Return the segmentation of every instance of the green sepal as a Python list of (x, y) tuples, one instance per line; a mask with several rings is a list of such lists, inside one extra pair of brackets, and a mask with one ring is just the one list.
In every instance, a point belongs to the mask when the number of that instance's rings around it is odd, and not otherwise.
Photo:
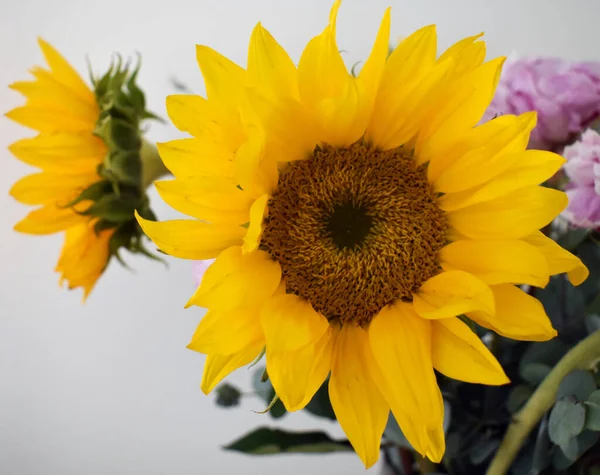
[(143, 165), (141, 153), (143, 137), (141, 125), (145, 120), (157, 118), (154, 114), (146, 110), (146, 102), (145, 95), (136, 82), (141, 63), (139, 55), (135, 64), (126, 63), (118, 54), (106, 73), (98, 77), (92, 75), (95, 97), (100, 110), (94, 133), (98, 137), (106, 144), (108, 151), (102, 162), (97, 169), (99, 180), (84, 190), (68, 206), (72, 206), (85, 201), (92, 201), (85, 210), (77, 212), (94, 220), (94, 231), (98, 233), (109, 230), (113, 230), (109, 245), (110, 257), (114, 256), (124, 265), (119, 251), (125, 249), (133, 253), (139, 253), (160, 261), (163, 261), (143, 246), (144, 234), (133, 214), (137, 210), (144, 219), (157, 220), (149, 206), (149, 202), (142, 179)]

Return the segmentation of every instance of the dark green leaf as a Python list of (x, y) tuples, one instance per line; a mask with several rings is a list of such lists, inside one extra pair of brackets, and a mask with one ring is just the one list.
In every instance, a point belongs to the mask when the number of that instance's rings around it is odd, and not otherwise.
[(556, 447), (556, 449), (552, 457), (552, 466), (557, 470), (561, 471), (566, 469), (572, 465), (574, 461), (565, 456), (563, 452), (560, 448)]
[(216, 388), (216, 404), (223, 407), (231, 407), (239, 405), (240, 400), (241, 396), (241, 391), (234, 386), (228, 383), (223, 383)]
[(585, 403), (586, 411), (586, 422), (585, 424), (586, 428), (595, 431), (600, 431), (600, 390), (596, 390), (590, 395)]
[(565, 376), (561, 382), (557, 392), (556, 400), (571, 396), (580, 401), (585, 401), (596, 388), (595, 379), (589, 371), (581, 370), (575, 370)]
[(524, 384), (521, 384), (514, 387), (511, 391), (508, 398), (507, 405), (508, 411), (514, 414), (521, 409), (533, 393), (533, 389), (528, 385)]
[(560, 446), (560, 448), (565, 456), (566, 457), (571, 460), (576, 460), (578, 456), (578, 442), (576, 437), (572, 437), (574, 438), (569, 439), (566, 443)]
[[(586, 316), (585, 323), (587, 331), (591, 334), (592, 333), (598, 330), (600, 330), (600, 315), (596, 314), (591, 314)], [(600, 299), (600, 295), (599, 293), (599, 297)]]
[(328, 389), (328, 381), (325, 381), (317, 391), (309, 403), (306, 405), (305, 410), (314, 415), (332, 420), (337, 420), (329, 398)]
[(577, 436), (578, 446), (578, 457), (580, 457), (586, 452), (593, 447), (600, 438), (600, 433), (589, 430), (585, 430)]
[(545, 414), (540, 424), (537, 435), (533, 454), (532, 469), (532, 475), (536, 474), (547, 468), (550, 462), (549, 455), (550, 445), (550, 441), (548, 433), (548, 416)]
[(545, 364), (541, 363), (530, 363), (522, 367), (520, 374), (523, 379), (535, 387), (537, 387), (546, 377), (552, 368)]
[(475, 443), (469, 451), (469, 457), (471, 462), (475, 465), (479, 465), (490, 459), (492, 455), (500, 445), (500, 439), (491, 439), (485, 438)]
[(545, 364), (550, 367), (553, 367), (562, 357), (568, 351), (568, 347), (564, 343), (557, 339), (556, 339), (545, 342), (538, 342), (532, 343), (522, 357), (520, 364), (520, 372), (527, 365), (531, 363), (540, 363)]
[(550, 414), (548, 430), (550, 439), (557, 445), (564, 447), (568, 444), (570, 440), (582, 432), (585, 422), (586, 411), (583, 405), (571, 399), (565, 399), (557, 401)]
[(587, 237), (589, 233), (589, 229), (583, 228), (577, 229), (571, 229), (557, 241), (559, 245), (567, 250), (572, 251), (576, 249)]
[(336, 440), (331, 438), (326, 434), (322, 432), (289, 432), (278, 429), (274, 429), (263, 427), (257, 429), (228, 445), (223, 449), (258, 455), (284, 453), (317, 453), (338, 452), (343, 451), (347, 452), (353, 450), (350, 444), (347, 440)]

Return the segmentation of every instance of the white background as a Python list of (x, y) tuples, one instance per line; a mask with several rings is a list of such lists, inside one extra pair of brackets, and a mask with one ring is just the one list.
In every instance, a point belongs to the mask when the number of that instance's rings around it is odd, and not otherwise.
[[(169, 269), (142, 257), (128, 258), (134, 273), (113, 263), (85, 305), (80, 305), (81, 294), (59, 289), (53, 271), (61, 243), (60, 236), (34, 237), (16, 234), (11, 228), (27, 211), (6, 194), (11, 184), (30, 170), (10, 156), (5, 146), (33, 133), (0, 117), (0, 429), (0, 473), (14, 475), (103, 475), (358, 474), (365, 470), (355, 455), (251, 457), (223, 451), (220, 447), (258, 425), (273, 424), (271, 417), (251, 412), (263, 408), (260, 400), (249, 397), (239, 409), (216, 409), (212, 395), (206, 398), (199, 389), (203, 357), (184, 348), (203, 312), (199, 309), (182, 310), (193, 289), (190, 262), (169, 259)], [(297, 61), (306, 42), (324, 28), (331, 2), (322, 0), (249, 0), (227, 1), (191, 0), (134, 1), (122, 0), (0, 0), (0, 110), (4, 112), (22, 103), (20, 97), (5, 86), (13, 81), (27, 78), (26, 69), (43, 61), (35, 40), (38, 35), (55, 45), (83, 74), (86, 70), (85, 55), (89, 56), (97, 72), (103, 72), (115, 50), (129, 56), (138, 50), (144, 56), (140, 82), (147, 94), (150, 109), (165, 117), (164, 96), (176, 92), (169, 79), (174, 76), (198, 93), (203, 93), (202, 79), (195, 63), (195, 43), (209, 45), (243, 65), (252, 27), (260, 20)], [(485, 31), (490, 57), (510, 53), (556, 55), (572, 59), (600, 59), (599, 37), (600, 3), (596, 0), (392, 0), (392, 38), (404, 36), (424, 25), (437, 22), (440, 46), (445, 47), (461, 37)], [(349, 65), (366, 57), (388, 0), (346, 0), (339, 14), (338, 38)], [(286, 428), (305, 429), (320, 427), (336, 437), (342, 435), (338, 427), (296, 412), (277, 423)], [(160, 142), (180, 135), (171, 125), (152, 125), (148, 137)], [(152, 202), (161, 220), (176, 216), (151, 192)], [(240, 369), (231, 379), (249, 389), (249, 372)]]

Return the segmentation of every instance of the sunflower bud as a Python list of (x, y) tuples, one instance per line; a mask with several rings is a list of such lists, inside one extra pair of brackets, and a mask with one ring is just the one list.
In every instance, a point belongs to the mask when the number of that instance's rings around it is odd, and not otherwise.
[[(36, 68), (32, 70), (35, 80), (14, 83), (11, 87), (27, 97), (26, 105), (6, 113), (8, 117), (39, 132), (36, 137), (21, 140), (10, 146), (10, 150), (21, 161), (40, 168), (42, 172), (27, 176), (17, 182), (11, 189), (11, 195), (24, 204), (40, 206), (14, 227), (18, 231), (31, 234), (47, 234), (65, 231), (65, 244), (56, 269), (61, 275), (61, 281), (67, 281), (70, 288), (83, 287), (85, 299), (113, 256), (122, 262), (119, 252), (122, 248), (134, 253), (141, 253), (154, 258), (143, 246), (141, 230), (134, 217), (134, 210), (149, 220), (155, 220), (145, 190), (151, 180), (166, 172), (154, 147), (144, 141), (141, 130), (143, 121), (157, 117), (146, 110), (145, 96), (136, 83), (140, 63), (133, 67), (117, 59), (103, 76), (91, 78), (91, 89), (63, 57), (45, 41), (38, 40), (50, 69)], [(145, 172), (146, 166), (152, 170), (152, 178)]]

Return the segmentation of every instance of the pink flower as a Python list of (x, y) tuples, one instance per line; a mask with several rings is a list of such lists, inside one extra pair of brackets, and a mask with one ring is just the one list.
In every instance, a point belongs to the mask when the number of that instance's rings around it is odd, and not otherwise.
[(564, 166), (564, 170), (570, 181), (566, 191), (569, 198), (569, 205), (563, 214), (574, 226), (595, 228), (600, 226), (600, 134), (590, 129), (584, 132), (580, 140), (564, 149), (564, 156), (567, 160)]
[(600, 63), (572, 63), (556, 58), (524, 58), (510, 57), (506, 63), (494, 98), (483, 120), (488, 120), (499, 114), (518, 114), (533, 110), (538, 111), (538, 123), (531, 136), (529, 147), (535, 149), (559, 151), (566, 145), (570, 143), (600, 115)]
[(192, 271), (194, 280), (196, 285), (200, 285), (204, 274), (208, 268), (214, 262), (214, 258), (205, 260), (194, 261)]

